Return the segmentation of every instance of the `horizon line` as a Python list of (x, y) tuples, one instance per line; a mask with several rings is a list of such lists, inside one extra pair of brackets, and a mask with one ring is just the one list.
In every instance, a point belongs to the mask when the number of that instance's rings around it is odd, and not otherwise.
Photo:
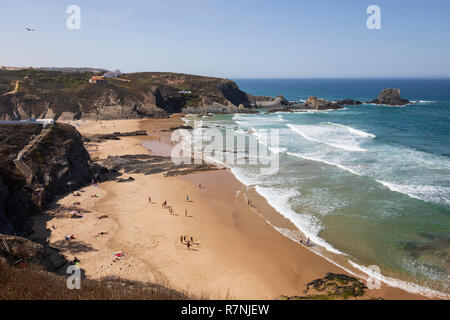
[[(189, 73), (180, 71), (163, 71), (154, 70), (150, 71), (140, 71), (122, 72), (125, 73), (143, 73), (147, 72), (168, 73), (175, 73), (195, 75), (207, 77), (226, 78), (240, 80), (378, 80), (446, 80), (450, 80), (450, 75), (444, 76), (431, 75), (429, 76), (387, 76), (385, 77), (379, 76), (321, 76), (317, 77), (313, 76), (264, 76), (260, 77), (250, 76), (225, 76), (205, 75), (193, 73)], [(51, 68), (60, 69), (58, 68), (91, 69), (104, 70), (109, 71), (109, 68), (98, 67), (76, 66), (23, 66), (1, 65), (1, 67), (8, 68), (40, 69), (45, 68)]]

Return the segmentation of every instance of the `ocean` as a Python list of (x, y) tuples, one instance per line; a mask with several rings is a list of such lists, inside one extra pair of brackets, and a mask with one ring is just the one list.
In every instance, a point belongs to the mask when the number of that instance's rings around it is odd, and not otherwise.
[(260, 138), (261, 129), (279, 129), (280, 145), (275, 151), (279, 157), (279, 170), (274, 175), (262, 175), (257, 165), (228, 165), (236, 177), (245, 184), (253, 187), (275, 208), (316, 244), (324, 249), (320, 254), (342, 266), (371, 274), (366, 267), (376, 265), (381, 271), (379, 279), (392, 285), (431, 296), (450, 296), (450, 79), (342, 79), (234, 79), (242, 90), (254, 95), (276, 96), (281, 93), (289, 101), (304, 101), (311, 95), (335, 101), (346, 98), (367, 101), (375, 99), (383, 88), (400, 88), (403, 97), (415, 103), (402, 107), (394, 107), (367, 104), (346, 107), (341, 110), (290, 113), (217, 115), (202, 118), (203, 125), (219, 128), (233, 128), (243, 134), (250, 132)]

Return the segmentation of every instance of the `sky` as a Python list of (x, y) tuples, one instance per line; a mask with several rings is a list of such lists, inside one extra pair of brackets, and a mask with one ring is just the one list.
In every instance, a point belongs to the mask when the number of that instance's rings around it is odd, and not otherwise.
[[(158, 71), (178, 72), (229, 78), (385, 78), (450, 77), (450, 1), (446, 0), (232, 0), (41, 0), (1, 0), (0, 7), (1, 16), (0, 23), (0, 65), (10, 66), (59, 67), (96, 67), (125, 72)], [(368, 30), (366, 22), (369, 16), (366, 9), (371, 5), (378, 5), (381, 12), (381, 30)], [(68, 30), (66, 23), (70, 15), (66, 12), (69, 5), (78, 5), (81, 11), (80, 29)], [(26, 26), (37, 31), (26, 31)]]

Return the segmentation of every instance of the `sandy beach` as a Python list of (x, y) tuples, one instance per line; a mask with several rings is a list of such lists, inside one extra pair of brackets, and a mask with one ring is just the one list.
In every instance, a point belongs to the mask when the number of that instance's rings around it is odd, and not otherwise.
[[(70, 261), (76, 256), (81, 262), (81, 266), (88, 278), (99, 279), (107, 277), (119, 277), (133, 280), (157, 282), (199, 298), (216, 299), (275, 299), (282, 295), (302, 295), (307, 283), (323, 276), (328, 272), (349, 274), (342, 269), (277, 231), (268, 221), (275, 222), (278, 227), (296, 232), (294, 225), (274, 210), (266, 201), (253, 190), (240, 183), (228, 169), (198, 172), (182, 176), (166, 177), (161, 173), (145, 175), (141, 173), (123, 174), (121, 178), (131, 177), (135, 180), (120, 183), (112, 181), (92, 185), (76, 191), (80, 196), (69, 195), (59, 200), (56, 205), (63, 208), (57, 216), (45, 214), (37, 218), (39, 226), (44, 222), (51, 231), (49, 243), (60, 250)], [(87, 145), (92, 158), (104, 159), (111, 155), (125, 155), (148, 154), (168, 156), (170, 151), (170, 132), (162, 131), (174, 126), (183, 125), (178, 115), (168, 119), (93, 121), (82, 121), (70, 122), (83, 134), (93, 134), (147, 130), (148, 136), (125, 137)], [(410, 294), (402, 290), (383, 285), (380, 290), (369, 290), (363, 298), (406, 299), (423, 299), (422, 296)], [(85, 216), (77, 219), (70, 218), (70, 207), (77, 202), (76, 208)], [(189, 250), (180, 237), (193, 238), (193, 245)], [(122, 251), (126, 256), (114, 261), (113, 253)], [(165, 200), (173, 209), (172, 213), (161, 205)], [(73, 235), (77, 238), (66, 242), (65, 235)], [(255, 206), (247, 205), (249, 198)]]

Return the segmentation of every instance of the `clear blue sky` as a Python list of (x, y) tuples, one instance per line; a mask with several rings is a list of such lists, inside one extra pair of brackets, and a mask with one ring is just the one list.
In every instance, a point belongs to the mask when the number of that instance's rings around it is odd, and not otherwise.
[[(1, 38), (0, 65), (23, 66), (84, 66), (120, 69), (124, 72), (149, 71), (171, 71), (232, 78), (245, 78), (410, 77), (450, 77), (450, 1), (446, 0), (268, 0), (104, 0), (18, 0), (10, 1), (2, 0), (0, 4), (0, 32)], [(66, 9), (71, 3), (81, 7), (81, 30), (71, 31), (66, 28)], [(366, 8), (373, 4), (380, 5), (382, 30), (368, 30)], [(25, 27), (35, 28), (35, 32), (26, 32)]]

